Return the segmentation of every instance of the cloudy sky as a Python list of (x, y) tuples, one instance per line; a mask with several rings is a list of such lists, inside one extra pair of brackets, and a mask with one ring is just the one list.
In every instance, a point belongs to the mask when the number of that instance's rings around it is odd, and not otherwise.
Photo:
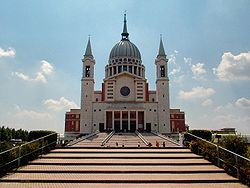
[(124, 11), (127, 10), (128, 29), (131, 41), (136, 44), (142, 55), (143, 62), (146, 68), (146, 77), (150, 85), (150, 89), (155, 89), (155, 66), (154, 62), (158, 50), (160, 34), (162, 34), (166, 53), (169, 59), (170, 94), (172, 108), (181, 108), (186, 114), (186, 119), (191, 129), (198, 128), (217, 129), (225, 127), (236, 127), (238, 132), (245, 134), (250, 134), (250, 6), (249, 0), (216, 0), (202, 1), (198, 0), (184, 1), (173, 0), (169, 1), (162, 0), (156, 1), (151, 0), (145, 1), (122, 0), (104, 1), (94, 0), (90, 1), (76, 0), (72, 1), (62, 0), (24, 1), (10, 0), (1, 2), (0, 11), (0, 125), (31, 130), (36, 129), (49, 129), (64, 133), (64, 114), (68, 109), (80, 107), (80, 85), (82, 66), (81, 60), (84, 53), (89, 35), (91, 35), (92, 50), (96, 61), (95, 72), (95, 88), (100, 90), (102, 80), (104, 76), (104, 68), (107, 63), (111, 48), (121, 39), (123, 16)]

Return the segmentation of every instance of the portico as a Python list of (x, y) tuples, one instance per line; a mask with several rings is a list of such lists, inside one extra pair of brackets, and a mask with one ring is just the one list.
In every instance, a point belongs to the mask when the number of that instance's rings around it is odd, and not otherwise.
[(105, 111), (105, 120), (104, 129), (107, 130), (114, 130), (117, 132), (134, 132), (137, 130), (141, 131), (145, 130), (146, 114), (144, 109), (109, 109)]

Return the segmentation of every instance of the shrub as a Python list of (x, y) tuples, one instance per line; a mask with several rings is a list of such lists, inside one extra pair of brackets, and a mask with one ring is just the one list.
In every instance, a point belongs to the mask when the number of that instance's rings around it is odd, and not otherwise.
[(42, 130), (33, 130), (35, 131), (30, 131), (28, 137), (30, 142), (31, 141), (37, 139), (50, 134), (55, 133), (54, 131)]
[(243, 156), (247, 156), (248, 148), (246, 139), (241, 136), (235, 135), (230, 135), (223, 137), (223, 138), (220, 143), (221, 146), (231, 151)]
[[(208, 130), (191, 130), (187, 132), (190, 133), (194, 135), (209, 141), (213, 140), (212, 139), (212, 132)], [(191, 142), (192, 140), (196, 140), (196, 138), (186, 133), (184, 133), (184, 141), (187, 142)]]
[(199, 143), (198, 142), (200, 141), (193, 140), (189, 143), (189, 147), (190, 149), (193, 153), (198, 154), (199, 147)]

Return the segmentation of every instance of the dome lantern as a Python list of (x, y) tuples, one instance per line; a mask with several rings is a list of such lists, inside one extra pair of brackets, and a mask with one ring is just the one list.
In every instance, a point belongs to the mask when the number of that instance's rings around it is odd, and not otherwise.
[(129, 37), (128, 39), (129, 34), (127, 30), (127, 25), (126, 14), (124, 14), (124, 19), (123, 32), (121, 33), (122, 37), (122, 38), (112, 49), (110, 53), (109, 59), (112, 60), (119, 58), (124, 58), (122, 57), (138, 60), (136, 61), (141, 61), (141, 55), (139, 50), (136, 46), (136, 45), (131, 42), (130, 43)]

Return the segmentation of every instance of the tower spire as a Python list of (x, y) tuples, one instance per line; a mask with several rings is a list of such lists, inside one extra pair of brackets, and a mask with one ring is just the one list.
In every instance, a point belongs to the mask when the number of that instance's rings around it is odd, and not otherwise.
[(166, 57), (166, 56), (163, 44), (162, 39), (162, 35), (160, 35), (160, 40), (159, 51), (157, 57)]
[(84, 56), (84, 57), (88, 57), (93, 58), (92, 50), (91, 45), (90, 38), (90, 34), (88, 40), (88, 41), (86, 49)]
[(129, 33), (127, 31), (127, 25), (126, 21), (127, 23), (126, 16), (126, 12), (125, 10), (124, 19), (123, 31), (121, 35), (122, 35), (122, 39), (124, 40), (128, 40)]

